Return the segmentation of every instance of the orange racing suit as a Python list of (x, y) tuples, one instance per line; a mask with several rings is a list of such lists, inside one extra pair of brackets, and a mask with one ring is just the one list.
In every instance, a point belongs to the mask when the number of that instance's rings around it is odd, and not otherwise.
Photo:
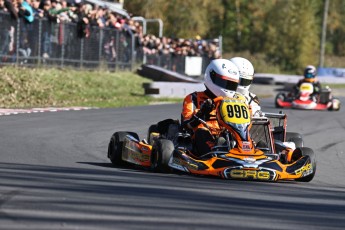
[[(196, 115), (200, 110), (202, 104), (208, 99), (213, 99), (216, 97), (209, 95), (212, 93), (206, 91), (200, 92), (195, 92), (190, 94), (185, 97), (183, 104), (182, 115), (181, 113), (182, 119), (182, 124), (185, 128), (190, 129), (191, 129), (195, 132), (197, 129), (201, 128), (205, 128), (205, 125), (199, 122), (194, 121), (194, 115)], [(216, 111), (214, 108), (210, 113), (209, 115), (205, 115), (205, 117), (201, 117), (207, 124), (211, 129), (211, 134), (215, 135), (219, 133), (220, 129), (219, 125), (216, 119)]]
[(195, 153), (200, 156), (208, 153), (215, 144), (216, 140), (215, 137), (219, 135), (221, 129), (216, 118), (216, 111), (215, 107), (209, 114), (203, 114), (200, 118), (206, 122), (209, 129), (196, 118), (195, 115), (200, 116), (200, 110), (203, 103), (208, 99), (213, 99), (216, 97), (208, 90), (201, 92), (195, 92), (190, 94), (186, 96), (183, 103), (183, 107), (181, 115), (182, 126), (186, 129), (193, 132), (193, 143), (196, 149)]

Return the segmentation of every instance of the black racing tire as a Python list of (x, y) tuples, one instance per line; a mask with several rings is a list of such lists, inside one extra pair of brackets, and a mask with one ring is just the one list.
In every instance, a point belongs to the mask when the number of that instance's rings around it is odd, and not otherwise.
[(282, 99), (284, 102), (286, 95), (285, 97), (285, 93), (278, 93), (275, 98), (275, 107), (277, 108), (281, 108), (283, 107), (279, 105), (277, 101), (279, 100), (277, 99)]
[(139, 137), (137, 133), (124, 131), (119, 131), (121, 132), (115, 132), (111, 137), (108, 147), (108, 157), (112, 163), (113, 165), (118, 166), (125, 164), (124, 163), (122, 159), (122, 149), (124, 140), (126, 136), (126, 135), (130, 135), (139, 140)]
[[(339, 111), (341, 106), (341, 103), (339, 99), (335, 98), (332, 99), (332, 105), (327, 109), (330, 111)], [(338, 104), (335, 108), (334, 106), (335, 100)]]
[(159, 133), (158, 129), (158, 125), (156, 124), (154, 124), (150, 126), (148, 130), (147, 137), (147, 141), (149, 144), (153, 144), (150, 142), (152, 141), (150, 137), (151, 136), (150, 134), (154, 132), (157, 133)]
[(151, 158), (151, 169), (156, 172), (168, 173), (172, 171), (172, 170), (168, 164), (171, 157), (173, 153), (175, 148), (173, 143), (171, 140), (163, 139), (157, 139), (154, 144), (152, 149)]
[(296, 160), (303, 156), (309, 156), (312, 166), (313, 170), (313, 173), (301, 178), (295, 179), (296, 181), (305, 182), (309, 182), (314, 178), (316, 171), (316, 157), (314, 152), (312, 149), (305, 147), (300, 147), (302, 148), (297, 148), (293, 153), (292, 159), (295, 161)]
[(289, 142), (294, 142), (296, 147), (296, 148), (303, 147), (304, 145), (303, 139), (301, 134), (300, 133), (290, 132), (286, 132), (286, 141)]

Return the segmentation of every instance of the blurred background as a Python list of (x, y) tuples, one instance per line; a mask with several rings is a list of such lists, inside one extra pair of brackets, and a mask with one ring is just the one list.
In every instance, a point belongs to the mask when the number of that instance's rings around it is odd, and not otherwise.
[[(240, 56), (247, 58), (253, 62), (257, 73), (277, 73), (300, 74), (306, 65), (310, 64), (320, 67), (331, 67), (340, 68), (344, 66), (345, 45), (344, 0), (231, 0), (149, 0), (145, 1), (137, 0), (105, 1), (95, 0), (0, 0), (0, 65), (49, 66), (85, 68), (104, 68), (116, 71), (120, 69), (132, 70), (142, 64), (152, 64), (186, 74), (186, 57), (190, 62), (199, 63), (201, 74), (209, 61), (214, 58)], [(197, 59), (188, 59), (191, 57), (200, 57)]]

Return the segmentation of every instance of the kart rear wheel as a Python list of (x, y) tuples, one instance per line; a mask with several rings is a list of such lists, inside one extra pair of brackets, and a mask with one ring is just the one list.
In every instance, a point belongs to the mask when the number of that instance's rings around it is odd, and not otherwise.
[(296, 181), (305, 182), (309, 182), (314, 178), (316, 170), (316, 157), (314, 152), (312, 149), (305, 147), (300, 147), (302, 148), (297, 148), (293, 153), (292, 160), (294, 161), (299, 159), (300, 157), (305, 156), (309, 156), (313, 171), (312, 173), (306, 176), (301, 178), (295, 179)]
[(289, 142), (294, 142), (296, 147), (296, 148), (303, 147), (304, 145), (303, 139), (301, 134), (293, 132), (286, 132), (286, 141)]
[(108, 148), (108, 157), (112, 163), (113, 165), (118, 166), (123, 164), (124, 163), (122, 159), (122, 151), (123, 143), (125, 139), (126, 135), (130, 135), (139, 140), (139, 135), (133, 132), (115, 132), (112, 136), (109, 143)]
[(283, 107), (279, 105), (278, 100), (279, 99), (283, 101), (285, 100), (285, 94), (283, 93), (278, 93), (275, 99), (275, 107), (277, 108), (281, 108)]
[(154, 143), (152, 150), (151, 161), (151, 167), (153, 171), (159, 172), (168, 173), (172, 171), (168, 164), (171, 157), (173, 153), (175, 148), (173, 143), (171, 140), (163, 139), (157, 139)]

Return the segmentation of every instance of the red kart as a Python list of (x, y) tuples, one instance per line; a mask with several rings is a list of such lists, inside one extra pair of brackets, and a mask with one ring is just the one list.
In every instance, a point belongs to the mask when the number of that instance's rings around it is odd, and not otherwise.
[(278, 108), (292, 108), (296, 109), (315, 110), (330, 110), (338, 111), (340, 108), (340, 104), (341, 104), (339, 99), (333, 97), (331, 93), (331, 88), (327, 87), (321, 90), (320, 94), (318, 96), (312, 95), (314, 89), (312, 83), (302, 83), (299, 90), (299, 92), (296, 96), (293, 92), (286, 93), (282, 92), (278, 93), (275, 99), (275, 106)]

